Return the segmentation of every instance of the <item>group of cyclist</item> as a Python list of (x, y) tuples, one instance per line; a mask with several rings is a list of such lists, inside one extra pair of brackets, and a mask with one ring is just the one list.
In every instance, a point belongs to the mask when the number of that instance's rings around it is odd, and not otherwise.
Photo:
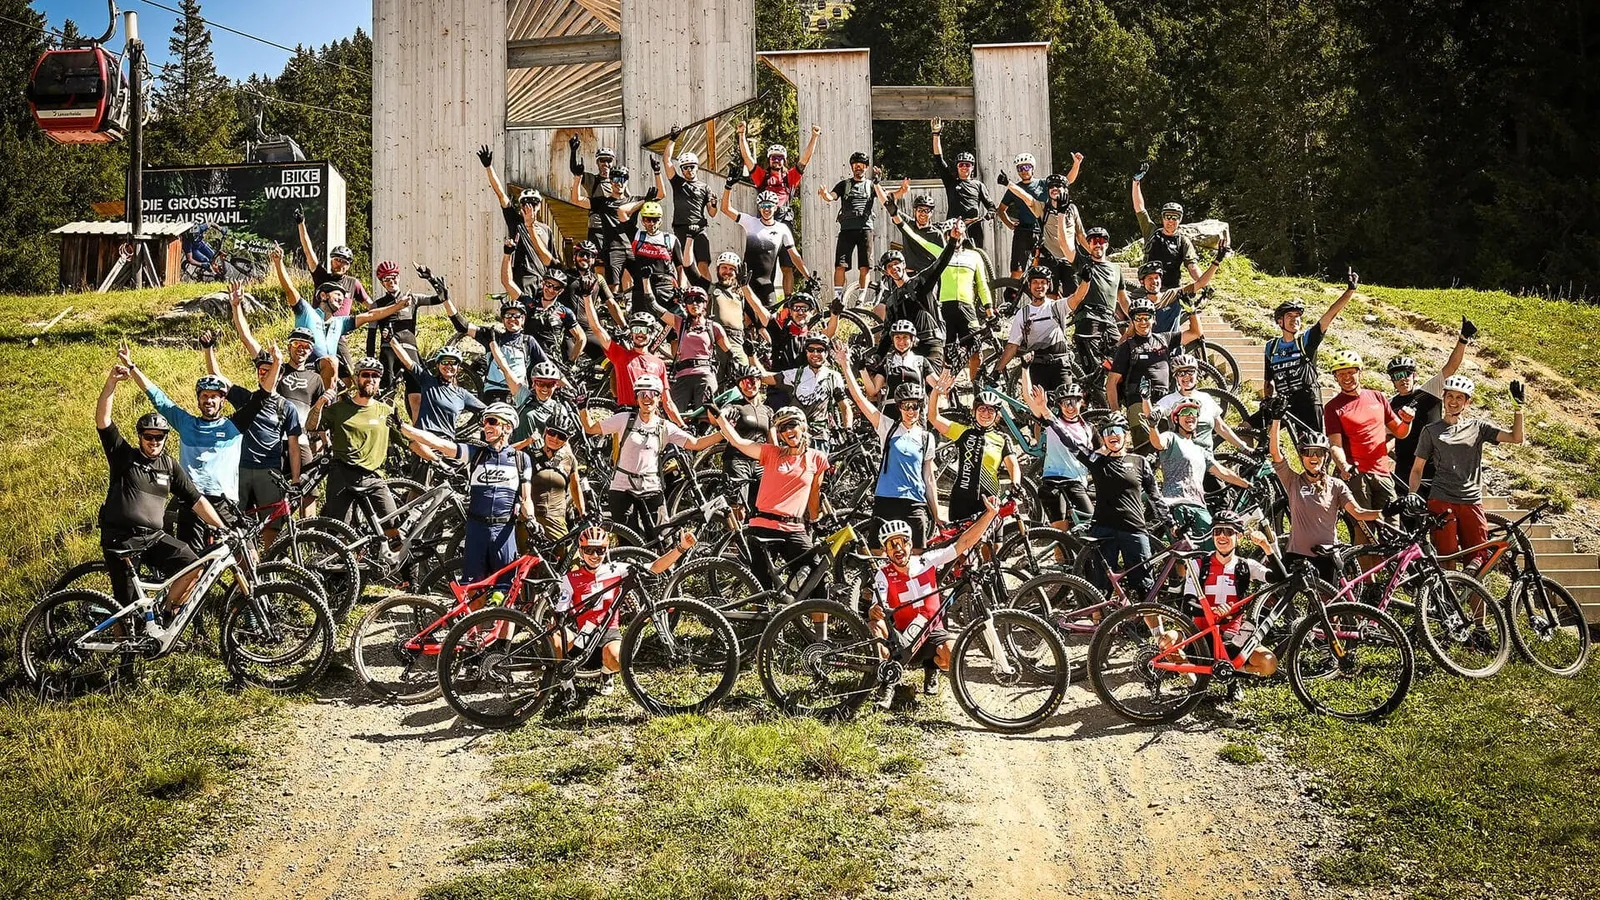
[[(762, 584), (813, 549), (838, 451), (860, 444), (877, 467), (859, 507), (882, 558), (873, 623), (937, 620), (939, 590), (932, 573), (958, 546), (930, 544), (946, 522), (979, 523), (969, 547), (995, 517), (1001, 498), (1031, 482), (1037, 522), (1088, 532), (1116, 571), (1140, 567), (1153, 539), (1184, 532), (1215, 550), (1195, 580), (1206, 601), (1224, 606), (1265, 569), (1234, 557), (1256, 524), (1213, 502), (1217, 487), (1251, 483), (1219, 458), (1220, 446), (1264, 443), (1288, 503), (1288, 552), (1326, 571), (1341, 512), (1361, 521), (1397, 513), (1413, 492), (1449, 521), (1433, 536), (1442, 552), (1483, 541), (1482, 445), (1523, 441), (1522, 385), (1511, 383), (1517, 410), (1510, 430), (1471, 415), (1475, 384), (1457, 372), (1476, 328), (1464, 321), (1457, 348), (1437, 374), (1419, 385), (1419, 362), (1405, 355), (1388, 362), (1392, 396), (1363, 386), (1363, 357), (1345, 348), (1330, 353), (1337, 395), (1322, 402), (1318, 352), (1359, 285), (1357, 276), (1308, 329), (1303, 301), (1284, 301), (1273, 313), (1281, 334), (1266, 343), (1264, 399), (1254, 423), (1228, 423), (1215, 397), (1198, 388), (1204, 361), (1187, 350), (1204, 332), (1192, 305), (1230, 255), (1224, 236), (1204, 269), (1178, 203), (1166, 203), (1153, 222), (1141, 192), (1146, 166), (1131, 181), (1143, 252), (1132, 284), (1112, 257), (1110, 228), (1086, 225), (1070, 193), (1083, 159), (1042, 179), (1026, 151), (991, 186), (978, 179), (972, 152), (947, 160), (938, 120), (931, 133), (950, 218), (933, 222), (934, 197), (887, 185), (865, 151), (851, 155), (849, 176), (816, 192), (839, 206), (832, 295), (820, 296), (790, 226), (819, 129), (794, 163), (779, 143), (756, 157), (743, 124), (719, 193), (674, 128), (645, 193), (635, 195), (613, 149), (598, 148), (590, 166), (571, 139), (569, 201), (588, 211), (588, 233), (556, 247), (539, 190), (506, 191), (487, 146), (476, 151), (507, 229), (494, 322), (472, 322), (437, 273), (419, 267), (427, 292), (404, 291), (400, 266), (380, 261), (373, 295), (353, 272), (350, 248), (333, 247), (324, 268), (300, 224), (314, 289), (302, 297), (276, 248), (269, 257), (294, 322), (284, 346), (260, 344), (243, 312), (242, 287), (233, 285), (233, 329), (257, 370), (253, 387), (234, 386), (219, 374), (214, 333), (202, 339), (207, 366), (190, 413), (149, 380), (124, 347), (111, 370), (96, 414), (112, 475), (101, 517), (103, 547), (123, 599), (139, 548), (146, 567), (172, 573), (191, 563), (223, 506), (251, 509), (278, 502), (323, 458), (322, 515), (342, 519), (363, 496), (385, 517), (395, 510), (384, 476), (398, 449), (464, 472), (466, 514), (461, 581), (477, 581), (515, 561), (528, 534), (554, 541), (587, 522), (563, 597), (587, 597), (610, 577), (608, 521), (628, 526), (671, 561), (691, 543), (659, 535), (669, 487), (668, 446), (691, 454), (723, 444), (721, 470)], [(156, 409), (137, 420), (138, 447), (121, 440), (108, 412), (116, 386), (133, 379)], [(418, 309), (437, 305), (448, 315), (456, 336), (426, 355), (419, 344)], [(852, 266), (866, 293), (872, 333), (848, 335), (845, 281)], [(1013, 232), (1008, 278), (996, 272), (984, 248), (990, 221)], [(609, 481), (590, 485), (595, 460), (573, 449), (591, 436), (610, 438)], [(742, 226), (746, 240), (738, 250), (711, 247), (707, 227), (720, 214)], [(901, 240), (872, 259), (874, 205), (886, 207)], [(735, 208), (732, 191), (742, 183), (756, 187), (754, 213)], [(162, 511), (169, 497), (182, 509), (176, 537), (165, 532)], [(1010, 423), (1026, 411), (1020, 440), (1038, 446), (1036, 469)], [(170, 431), (182, 437), (177, 466), (163, 454)], [(582, 363), (609, 374), (601, 386), (578, 375)], [(934, 663), (948, 666), (948, 640), (939, 638)], [(469, 361), (481, 355), (485, 368), (472, 386)], [(602, 665), (617, 670), (611, 641)], [(1300, 464), (1289, 464), (1286, 430)]]

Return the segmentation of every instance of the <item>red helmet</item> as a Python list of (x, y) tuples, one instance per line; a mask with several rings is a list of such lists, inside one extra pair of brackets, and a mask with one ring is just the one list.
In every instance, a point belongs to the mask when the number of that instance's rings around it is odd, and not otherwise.
[(376, 270), (376, 275), (379, 280), (398, 276), (401, 273), (398, 264), (392, 261), (386, 260), (378, 264)]

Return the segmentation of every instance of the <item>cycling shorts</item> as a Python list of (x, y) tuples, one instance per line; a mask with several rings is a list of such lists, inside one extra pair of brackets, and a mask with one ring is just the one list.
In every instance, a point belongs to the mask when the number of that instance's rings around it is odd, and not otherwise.
[(980, 328), (977, 311), (974, 307), (960, 302), (946, 302), (941, 304), (941, 310), (946, 329), (946, 345), (964, 345), (969, 352), (975, 347)]
[(1009, 269), (1014, 272), (1025, 272), (1032, 263), (1034, 253), (1038, 244), (1036, 232), (1030, 228), (1017, 228), (1013, 233), (1010, 254)]
[[(164, 579), (170, 578), (186, 567), (197, 561), (198, 557), (188, 544), (176, 537), (165, 532), (150, 537), (108, 541), (102, 535), (102, 545), (115, 600), (120, 608), (134, 600), (134, 579), (137, 566), (156, 572)], [(142, 551), (132, 557), (126, 558), (115, 556), (114, 550), (130, 549), (143, 543)]]
[(870, 258), (871, 231), (867, 229), (844, 229), (839, 232), (836, 238), (834, 257), (834, 267), (850, 268), (850, 260), (853, 251), (857, 268), (866, 269), (872, 266)]
[(682, 245), (692, 250), (694, 260), (696, 264), (709, 264), (714, 263), (708, 238), (704, 229), (693, 231), (687, 226), (673, 225), (672, 232)]

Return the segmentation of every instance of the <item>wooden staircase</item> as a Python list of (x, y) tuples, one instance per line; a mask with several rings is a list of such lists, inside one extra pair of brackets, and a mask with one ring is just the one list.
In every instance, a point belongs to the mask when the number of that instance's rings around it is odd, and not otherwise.
[[(1541, 573), (1567, 588), (1585, 609), (1586, 616), (1591, 623), (1600, 623), (1600, 554), (1578, 553), (1572, 539), (1554, 537), (1553, 526), (1546, 524), (1524, 525), (1536, 553)], [(1264, 378), (1264, 340), (1239, 333), (1214, 313), (1202, 312), (1202, 322), (1207, 343), (1227, 348), (1239, 364), (1241, 380), (1254, 386), (1257, 393)], [(1526, 512), (1513, 506), (1511, 497), (1503, 496), (1487, 496), (1484, 502), (1485, 509), (1514, 520)]]

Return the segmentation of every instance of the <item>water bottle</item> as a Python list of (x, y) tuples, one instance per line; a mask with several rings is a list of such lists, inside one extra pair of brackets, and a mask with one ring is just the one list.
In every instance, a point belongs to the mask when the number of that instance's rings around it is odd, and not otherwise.
[(496, 590), (488, 598), (486, 605), (492, 607), (502, 606), (505, 602), (506, 596), (504, 591)]

